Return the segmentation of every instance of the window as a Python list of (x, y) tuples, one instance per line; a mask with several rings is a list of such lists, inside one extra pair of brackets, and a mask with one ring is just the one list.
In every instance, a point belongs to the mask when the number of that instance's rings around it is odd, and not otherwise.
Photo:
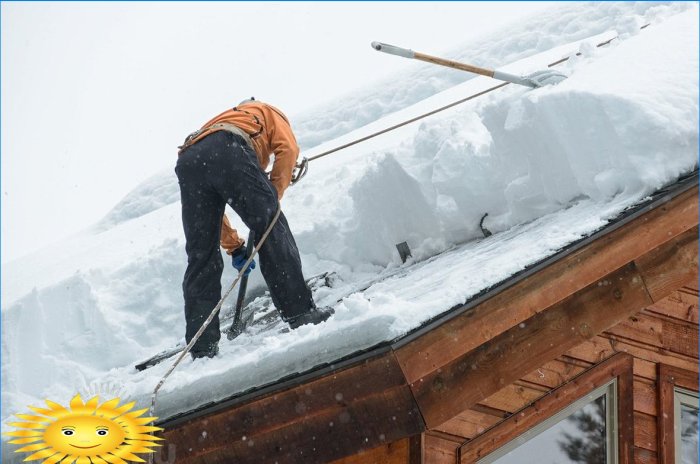
[(459, 452), (460, 464), (514, 464), (565, 464), (578, 463), (611, 464), (621, 462), (633, 462), (633, 357), (624, 353), (618, 353), (575, 377), (460, 447)]
[(698, 413), (700, 409), (698, 405), (698, 393), (678, 388), (674, 388), (674, 417), (675, 447), (676, 451), (675, 456), (677, 464), (698, 464)]
[(616, 425), (615, 421), (616, 381), (614, 380), (580, 399), (504, 446), (480, 460), (477, 464), (541, 464), (616, 463)]
[(658, 459), (659, 462), (675, 464), (698, 464), (698, 376), (697, 372), (663, 364), (659, 364), (658, 381), (659, 403), (659, 409), (657, 417)]

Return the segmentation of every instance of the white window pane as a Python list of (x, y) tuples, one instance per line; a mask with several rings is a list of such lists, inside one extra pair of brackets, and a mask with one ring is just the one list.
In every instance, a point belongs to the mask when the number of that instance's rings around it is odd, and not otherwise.
[(681, 455), (683, 464), (698, 464), (698, 409), (682, 403), (680, 408), (681, 416), (680, 420), (681, 430)]
[(515, 440), (516, 448), (492, 462), (499, 464), (602, 464), (607, 463), (606, 446), (606, 396), (604, 395), (582, 407), (572, 414), (556, 423), (535, 437), (521, 437)]

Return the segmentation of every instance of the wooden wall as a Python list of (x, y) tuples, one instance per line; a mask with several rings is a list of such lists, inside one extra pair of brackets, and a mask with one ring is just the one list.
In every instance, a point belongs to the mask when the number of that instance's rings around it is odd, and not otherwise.
[[(659, 413), (658, 371), (660, 363), (698, 373), (698, 290), (695, 284), (674, 292), (668, 297), (646, 308), (636, 315), (588, 341), (577, 346), (558, 359), (547, 364), (488, 398), (480, 404), (494, 410), (470, 410), (440, 426), (441, 430), (470, 440), (483, 433), (485, 424), (500, 422), (501, 415), (510, 415), (553, 388), (618, 352), (628, 353), (634, 357), (634, 400), (633, 404), (634, 426), (634, 454), (636, 463), (659, 463), (657, 452), (657, 425)], [(446, 463), (445, 458), (433, 459), (429, 457), (424, 462)]]
[(454, 464), (459, 462), (460, 449), (468, 449), (470, 440), (500, 431), (492, 428), (548, 393), (617, 353), (627, 353), (633, 357), (633, 376), (634, 462), (640, 464), (654, 464), (663, 462), (659, 457), (659, 421), (664, 417), (659, 411), (659, 366), (664, 365), (695, 373), (697, 378), (698, 368), (698, 284), (692, 283), (674, 292), (664, 299), (647, 307), (637, 314), (588, 341), (577, 346), (559, 358), (547, 363), (434, 429), (421, 435), (419, 441), (419, 450), (409, 454), (409, 440), (376, 449), (370, 453), (341, 460), (335, 464), (383, 463), (436, 464)]

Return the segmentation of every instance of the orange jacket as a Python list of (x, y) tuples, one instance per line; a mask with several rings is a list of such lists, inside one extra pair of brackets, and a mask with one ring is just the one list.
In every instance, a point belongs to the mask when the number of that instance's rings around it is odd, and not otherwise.
[[(276, 190), (280, 200), (290, 183), (299, 152), (299, 148), (288, 120), (282, 112), (273, 106), (255, 100), (244, 103), (235, 108), (223, 112), (204, 124), (199, 133), (190, 142), (194, 143), (204, 137), (223, 128), (213, 128), (209, 129), (212, 125), (221, 123), (233, 125), (247, 133), (251, 140), (259, 162), (263, 170), (267, 169), (272, 153), (275, 157), (270, 175), (270, 179)], [(224, 213), (221, 231), (221, 246), (230, 254), (243, 245), (244, 241), (238, 235)]]

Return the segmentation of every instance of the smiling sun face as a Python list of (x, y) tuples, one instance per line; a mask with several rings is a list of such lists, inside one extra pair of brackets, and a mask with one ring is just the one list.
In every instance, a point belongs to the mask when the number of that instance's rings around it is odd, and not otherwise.
[(135, 403), (119, 406), (119, 397), (98, 405), (98, 397), (94, 397), (84, 404), (79, 394), (71, 400), (69, 409), (46, 399), (49, 409), (29, 407), (32, 411), (41, 415), (16, 414), (26, 422), (15, 422), (8, 425), (22, 429), (4, 434), (15, 438), (9, 443), (26, 445), (15, 452), (34, 452), (25, 461), (45, 459), (42, 463), (51, 464), (59, 462), (95, 463), (99, 462), (124, 464), (128, 461), (144, 462), (133, 453), (153, 453), (152, 447), (161, 446), (153, 441), (163, 439), (153, 436), (150, 432), (162, 430), (162, 428), (146, 425), (155, 421), (156, 417), (141, 417), (148, 409), (130, 412)]
[(124, 440), (126, 434), (122, 428), (118, 426), (112, 421), (100, 417), (85, 415), (60, 419), (48, 426), (44, 434), (44, 440), (46, 444), (59, 452), (81, 456), (94, 456), (115, 450)]

